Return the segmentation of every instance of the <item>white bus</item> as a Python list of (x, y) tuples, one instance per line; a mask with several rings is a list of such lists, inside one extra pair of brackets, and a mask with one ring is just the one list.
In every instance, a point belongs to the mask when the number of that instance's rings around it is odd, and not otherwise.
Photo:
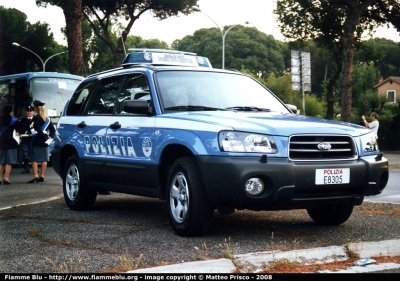
[(56, 124), (67, 100), (78, 85), (85, 77), (75, 75), (52, 72), (26, 72), (28, 73), (12, 74), (13, 75), (0, 76), (0, 110), (2, 110), (4, 103), (11, 103), (15, 104), (14, 117), (25, 116), (25, 108), (35, 100), (43, 101), (47, 110), (47, 113), (53, 123)]

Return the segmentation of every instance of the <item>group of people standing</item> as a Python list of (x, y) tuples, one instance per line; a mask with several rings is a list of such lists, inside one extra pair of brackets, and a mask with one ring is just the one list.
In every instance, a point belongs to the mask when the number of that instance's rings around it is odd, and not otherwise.
[[(18, 154), (18, 148), (22, 151), (24, 164), (24, 169), (21, 173), (30, 173), (29, 166), (30, 161), (33, 173), (33, 178), (26, 183), (44, 182), (44, 177), (47, 167), (47, 163), (49, 159), (49, 143), (53, 140), (55, 133), (55, 129), (46, 113), (43, 101), (35, 100), (32, 106), (26, 106), (26, 115), (19, 120), (14, 115), (14, 104), (5, 104), (3, 110), (3, 114), (0, 118), (0, 184), (10, 185), (11, 183), (9, 178), (13, 165), (17, 164)], [(40, 175), (39, 177), (38, 163), (41, 163)]]

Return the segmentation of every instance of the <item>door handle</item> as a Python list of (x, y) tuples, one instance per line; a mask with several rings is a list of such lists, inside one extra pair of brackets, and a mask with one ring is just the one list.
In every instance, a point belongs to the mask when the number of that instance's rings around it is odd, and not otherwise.
[(81, 123), (77, 124), (77, 127), (82, 128), (86, 127), (86, 124), (83, 120)]
[(110, 128), (113, 129), (117, 129), (121, 128), (121, 124), (118, 122), (114, 122), (116, 123), (110, 124)]

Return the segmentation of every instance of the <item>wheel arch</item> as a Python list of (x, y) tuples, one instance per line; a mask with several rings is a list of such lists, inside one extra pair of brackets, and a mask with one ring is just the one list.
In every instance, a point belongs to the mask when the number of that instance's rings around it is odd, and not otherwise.
[(187, 147), (183, 145), (179, 144), (171, 144), (166, 146), (163, 151), (160, 158), (160, 164), (158, 168), (158, 175), (161, 189), (160, 196), (163, 197), (159, 199), (166, 199), (167, 185), (169, 171), (171, 167), (175, 160), (181, 157), (185, 156), (189, 156), (194, 157), (194, 155), (191, 150)]
[(60, 154), (59, 165), (59, 169), (61, 172), (61, 176), (63, 172), (64, 173), (68, 158), (72, 155), (75, 154), (79, 156), (78, 152), (74, 146), (70, 145), (67, 145), (63, 147)]

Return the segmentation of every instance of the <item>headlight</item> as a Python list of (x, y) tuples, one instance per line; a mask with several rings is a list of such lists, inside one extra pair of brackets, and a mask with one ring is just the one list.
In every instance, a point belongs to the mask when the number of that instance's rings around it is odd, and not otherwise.
[(360, 137), (361, 139), (362, 151), (365, 152), (374, 152), (379, 150), (378, 148), (377, 139), (374, 133), (370, 132), (372, 133), (369, 133)]
[(221, 131), (219, 134), (219, 144), (221, 151), (230, 152), (238, 152), (271, 153), (277, 153), (276, 145), (272, 136), (257, 134), (248, 133), (232, 131)]

